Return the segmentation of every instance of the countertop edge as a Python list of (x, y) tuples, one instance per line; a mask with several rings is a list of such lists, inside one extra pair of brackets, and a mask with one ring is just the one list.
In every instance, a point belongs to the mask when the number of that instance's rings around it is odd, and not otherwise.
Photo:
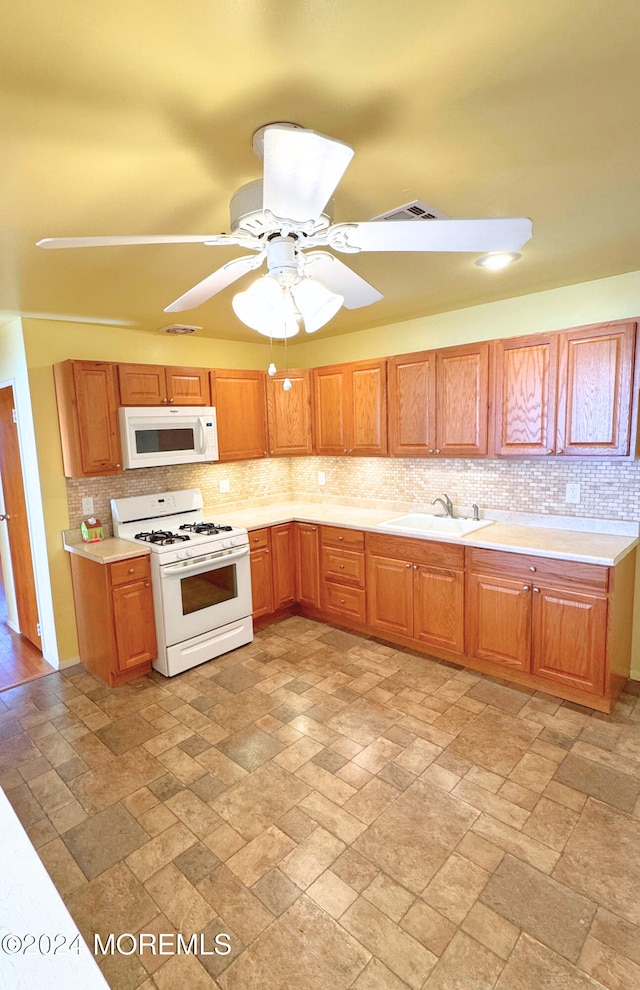
[(150, 549), (132, 542), (113, 537), (108, 537), (103, 540), (92, 543), (84, 543), (81, 539), (79, 531), (63, 531), (62, 537), (63, 547), (67, 552), (80, 556), (103, 565), (116, 562), (134, 557), (150, 556)]

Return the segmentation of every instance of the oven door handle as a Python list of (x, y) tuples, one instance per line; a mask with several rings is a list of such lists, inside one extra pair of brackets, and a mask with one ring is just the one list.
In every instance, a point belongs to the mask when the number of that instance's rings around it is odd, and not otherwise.
[(165, 565), (160, 568), (161, 576), (184, 575), (203, 570), (203, 564), (216, 564), (225, 565), (237, 561), (249, 554), (249, 547), (245, 546), (227, 553), (222, 552), (219, 556), (211, 556), (197, 559), (188, 564)]

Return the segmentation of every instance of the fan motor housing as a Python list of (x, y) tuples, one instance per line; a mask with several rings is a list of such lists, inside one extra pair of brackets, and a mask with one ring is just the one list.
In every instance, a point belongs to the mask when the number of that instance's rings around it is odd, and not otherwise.
[[(230, 217), (232, 233), (240, 230), (256, 236), (267, 234), (278, 230), (278, 225), (274, 224), (274, 220), (266, 215), (263, 210), (263, 179), (256, 179), (242, 186), (233, 195), (230, 202)], [(330, 201), (315, 223), (313, 232), (327, 229), (333, 222), (333, 201)]]

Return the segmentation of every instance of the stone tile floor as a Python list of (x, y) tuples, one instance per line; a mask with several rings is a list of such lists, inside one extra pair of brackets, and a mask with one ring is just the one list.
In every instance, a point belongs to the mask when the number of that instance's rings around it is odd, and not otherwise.
[(89, 945), (95, 933), (203, 933), (207, 950), (223, 932), (231, 938), (229, 954), (108, 956), (100, 963), (112, 990), (211, 990), (560, 990), (631, 990), (640, 984), (640, 684), (633, 683), (610, 717), (296, 616), (259, 632), (252, 644), (170, 680), (154, 674), (112, 691), (79, 666), (0, 694), (0, 781)]

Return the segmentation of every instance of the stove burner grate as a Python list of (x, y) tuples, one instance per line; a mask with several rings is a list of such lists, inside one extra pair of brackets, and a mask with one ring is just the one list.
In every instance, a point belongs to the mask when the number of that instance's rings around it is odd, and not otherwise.
[(233, 527), (232, 526), (203, 522), (198, 523), (184, 524), (180, 526), (180, 530), (187, 530), (195, 533), (199, 535), (216, 535), (221, 532), (227, 532), (232, 531)]
[(187, 541), (191, 538), (185, 534), (176, 534), (168, 531), (156, 530), (158, 531), (143, 532), (136, 534), (135, 539), (163, 546)]

